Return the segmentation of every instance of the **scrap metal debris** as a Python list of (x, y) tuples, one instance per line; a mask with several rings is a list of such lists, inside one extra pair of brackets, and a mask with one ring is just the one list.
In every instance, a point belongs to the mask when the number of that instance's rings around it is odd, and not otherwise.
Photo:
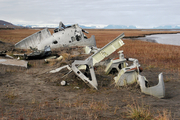
[(138, 74), (137, 69), (138, 69), (136, 65), (131, 65), (133, 66), (126, 67), (120, 70), (120, 71), (116, 77), (114, 77), (114, 79), (117, 87), (118, 86), (124, 86), (130, 84), (131, 84), (137, 81), (137, 76)]
[(32, 52), (29, 54), (24, 53), (26, 54), (14, 54), (12, 55), (18, 57), (18, 59), (21, 59), (19, 58), (27, 60), (32, 59), (40, 59), (45, 58), (51, 55), (52, 52), (50, 46), (45, 46), (43, 50), (39, 50), (36, 48), (34, 48), (30, 47), (30, 48)]
[[(147, 85), (148, 81), (143, 77), (140, 75), (140, 72), (142, 72), (142, 68), (141, 68), (139, 63), (137, 59), (133, 58), (124, 58), (124, 55), (122, 50), (118, 52), (119, 54), (119, 58), (115, 59), (112, 59), (106, 67), (105, 71), (107, 75), (108, 74), (115, 70), (119, 73), (118, 74), (114, 79), (117, 87), (118, 86), (124, 86), (130, 84), (132, 84), (136, 82), (139, 83), (140, 87), (142, 92), (146, 94), (152, 95), (156, 97), (161, 98), (165, 97), (165, 88), (162, 74), (159, 75), (159, 81), (158, 85), (150, 87), (147, 87)], [(68, 65), (58, 68), (55, 70), (50, 71), (50, 73), (53, 73), (58, 72), (64, 68), (68, 68), (70, 71), (67, 75), (72, 71), (82, 80), (89, 86), (93, 88), (98, 89), (97, 87), (98, 87), (97, 81), (93, 66), (101, 61), (106, 57), (107, 57), (122, 46), (124, 45), (123, 41), (121, 39), (124, 35), (125, 34), (121, 34), (121, 35), (100, 49), (96, 49), (97, 51), (92, 55), (83, 61), (84, 60), (75, 60), (69, 67)], [(87, 53), (91, 53), (89, 52), (93, 49), (86, 48)], [(132, 65), (128, 66), (127, 60), (133, 63)], [(81, 72), (82, 69), (85, 69), (85, 73)]]
[[(72, 63), (71, 67), (67, 67), (70, 68), (71, 68), (71, 70), (68, 74), (73, 71), (73, 72), (87, 84), (91, 87), (97, 89), (98, 89), (97, 86), (98, 86), (93, 66), (97, 63), (98, 63), (110, 55), (122, 46), (124, 45), (124, 42), (120, 39), (124, 37), (124, 33), (120, 35), (112, 41), (100, 49), (92, 55), (85, 60), (84, 61), (80, 60), (76, 60)], [(52, 73), (57, 72), (66, 67), (68, 66), (65, 66), (63, 67), (58, 68), (55, 70), (50, 71), (50, 73)], [(81, 69), (86, 69), (86, 72), (90, 72), (90, 76), (84, 74), (79, 70), (83, 70)]]
[(24, 54), (24, 58), (27, 59), (37, 59), (38, 57), (38, 59), (46, 57), (51, 55), (52, 51), (51, 53), (51, 49), (50, 46), (46, 46), (45, 45), (44, 50), (39, 50), (35, 48), (30, 47), (33, 52), (28, 55), (26, 54)]
[[(50, 31), (46, 28), (26, 38), (15, 44), (16, 48), (24, 49), (28, 49), (30, 48), (33, 52), (29, 54), (25, 54), (22, 56), (26, 59), (43, 58), (47, 57), (44, 62), (57, 61), (61, 61), (63, 58), (63, 56), (54, 56), (48, 57), (52, 54), (51, 48), (56, 48), (74, 46), (85, 46), (84, 50), (86, 54), (94, 53), (85, 60), (76, 60), (70, 65), (66, 65), (51, 71), (48, 73), (55, 73), (65, 68), (67, 68), (69, 71), (64, 77), (73, 71), (75, 74), (77, 76), (89, 86), (93, 88), (98, 89), (98, 84), (93, 66), (101, 61), (110, 55), (122, 46), (124, 45), (124, 42), (120, 39), (124, 37), (124, 33), (120, 35), (109, 43), (100, 49), (96, 47), (96, 43), (94, 35), (89, 39), (83, 34), (88, 32), (79, 27), (77, 23), (71, 26), (65, 26), (61, 21), (58, 26), (60, 27), (55, 29), (53, 34), (51, 35)], [(108, 63), (106, 67), (105, 72), (107, 74), (118, 72), (117, 76), (114, 78), (116, 86), (123, 86), (137, 82), (139, 84), (141, 91), (146, 94), (152, 95), (159, 98), (165, 98), (165, 89), (162, 72), (159, 75), (159, 82), (156, 86), (148, 87), (147, 86), (148, 81), (145, 77), (140, 75), (140, 72), (143, 72), (137, 59), (133, 58), (125, 58), (122, 50), (117, 53), (119, 53), (119, 58), (113, 59)], [(0, 64), (27, 67), (28, 62), (23, 60), (9, 59), (0, 59)], [(66, 86), (68, 81), (61, 81), (61, 85)], [(5, 52), (1, 50), (0, 56), (7, 56)], [(128, 66), (128, 61), (133, 62), (133, 65)], [(85, 73), (84, 73), (80, 70), (85, 70)]]
[(96, 47), (96, 41), (94, 36), (90, 36), (92, 37), (88, 39), (84, 33), (89, 33), (78, 26), (80, 25), (76, 24), (69, 26), (66, 27), (61, 21), (59, 24), (59, 28), (55, 29), (53, 34), (51, 35), (50, 31), (47, 28), (42, 30), (27, 37), (19, 42), (15, 44), (15, 48), (25, 49), (29, 49), (30, 47), (35, 48), (36, 48), (39, 50), (43, 50), (45, 46), (50, 46), (50, 48), (58, 48), (68, 46), (87, 46), (92, 47), (92, 46)]
[(63, 81), (65, 80), (61, 81), (61, 85), (64, 86), (68, 85), (67, 81)]
[(125, 67), (126, 67), (126, 59), (124, 57), (123, 51), (122, 50), (118, 52), (119, 54), (119, 58), (113, 59), (112, 59), (106, 67), (105, 72), (107, 74), (109, 74), (111, 71), (112, 73), (117, 71), (117, 72), (121, 71), (119, 70)]
[(28, 66), (27, 67), (28, 62), (23, 60), (19, 60), (15, 59), (11, 56), (6, 54), (8, 52), (6, 51), (0, 51), (0, 56), (2, 56), (0, 59), (0, 64), (5, 65), (18, 66), (27, 68)]
[(63, 56), (58, 56), (60, 57), (54, 56), (53, 56), (46, 58), (45, 61), (46, 62), (59, 61), (61, 61), (63, 58)]
[(55, 73), (60, 71), (65, 68), (67, 68), (70, 72), (71, 70), (71, 69), (69, 65), (65, 65), (65, 66), (60, 67), (54, 70), (52, 70), (48, 73)]
[[(143, 76), (140, 75), (140, 72), (142, 72), (142, 68), (140, 68), (140, 65), (137, 59), (131, 58), (125, 59), (123, 53), (123, 51), (120, 51), (119, 54), (119, 59), (114, 59), (110, 61), (110, 62), (107, 66), (105, 70), (106, 73), (110, 73), (110, 71), (114, 68), (118, 71), (119, 71), (117, 76), (115, 77), (114, 78), (116, 86), (125, 86), (129, 84), (132, 84), (136, 82), (140, 85), (141, 92), (145, 93), (146, 94), (152, 95), (159, 98), (164, 98), (165, 96), (165, 88), (164, 84), (163, 77), (162, 73), (159, 74), (159, 81), (158, 85), (150, 87), (147, 87), (148, 80)], [(126, 66), (126, 60), (128, 61), (132, 61), (134, 63), (130, 66)]]
[(146, 94), (152, 95), (159, 98), (164, 98), (165, 96), (165, 88), (163, 79), (163, 75), (161, 72), (158, 77), (159, 77), (159, 83), (155, 86), (150, 87), (146, 87), (145, 82), (147, 81), (145, 77), (140, 75), (138, 75), (138, 81), (140, 85), (141, 91), (142, 92)]
[[(94, 70), (92, 58), (91, 56), (89, 59), (83, 60), (76, 60), (72, 63), (72, 67), (71, 68), (74, 73), (80, 78), (89, 86), (93, 88), (97, 89), (97, 85), (98, 86)], [(86, 65), (86, 74), (83, 74), (78, 68), (79, 65)], [(89, 71), (90, 73), (90, 75), (86, 75), (88, 74)]]
[(6, 65), (17, 66), (28, 68), (27, 67), (28, 62), (23, 60), (9, 59), (0, 59), (0, 64)]
[(11, 56), (6, 54), (8, 52), (6, 51), (0, 51), (0, 56), (3, 56), (11, 59), (15, 59)]

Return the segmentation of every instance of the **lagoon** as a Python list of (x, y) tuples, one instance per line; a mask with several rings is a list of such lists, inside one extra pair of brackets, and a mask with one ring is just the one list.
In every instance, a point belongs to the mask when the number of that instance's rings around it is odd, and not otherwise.
[(159, 34), (147, 35), (144, 37), (139, 37), (138, 39), (144, 40), (148, 41), (155, 42), (162, 44), (176, 45), (180, 46), (180, 33), (176, 33), (178, 34)]

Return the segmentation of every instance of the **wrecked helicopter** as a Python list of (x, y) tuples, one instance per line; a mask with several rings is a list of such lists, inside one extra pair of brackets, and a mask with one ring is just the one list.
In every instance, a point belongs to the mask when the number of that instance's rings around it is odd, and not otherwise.
[(78, 26), (80, 25), (76, 24), (69, 26), (66, 27), (61, 21), (59, 24), (59, 28), (57, 28), (55, 29), (53, 34), (51, 35), (50, 31), (46, 28), (27, 37), (15, 44), (15, 48), (24, 49), (26, 49), (35, 48), (39, 50), (43, 50), (45, 46), (50, 46), (51, 49), (56, 48), (72, 46), (81, 46), (96, 47), (96, 41), (94, 35), (90, 36), (92, 37), (88, 39), (84, 33), (87, 33), (88, 35), (88, 32), (80, 27)]

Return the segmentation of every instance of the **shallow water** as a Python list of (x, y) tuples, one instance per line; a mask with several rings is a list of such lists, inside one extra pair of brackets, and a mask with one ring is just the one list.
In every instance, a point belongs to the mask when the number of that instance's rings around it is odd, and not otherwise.
[(155, 42), (162, 44), (165, 44), (176, 45), (180, 46), (180, 33), (176, 34), (161, 34), (147, 35), (144, 37), (139, 37), (139, 39), (143, 40), (144, 39), (148, 41)]

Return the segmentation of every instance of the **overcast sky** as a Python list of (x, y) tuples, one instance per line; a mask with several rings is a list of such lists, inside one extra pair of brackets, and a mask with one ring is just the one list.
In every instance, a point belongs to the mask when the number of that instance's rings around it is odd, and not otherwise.
[(4, 20), (10, 22), (14, 24), (26, 24), (35, 25), (42, 24), (40, 25), (47, 24), (54, 24), (58, 26), (60, 20), (65, 24), (72, 24), (77, 23), (83, 25), (110, 25), (108, 24), (117, 25), (127, 25), (125, 26), (133, 25), (139, 28), (149, 28), (158, 26), (162, 25), (180, 25), (180, 0), (0, 0), (0, 20)]

